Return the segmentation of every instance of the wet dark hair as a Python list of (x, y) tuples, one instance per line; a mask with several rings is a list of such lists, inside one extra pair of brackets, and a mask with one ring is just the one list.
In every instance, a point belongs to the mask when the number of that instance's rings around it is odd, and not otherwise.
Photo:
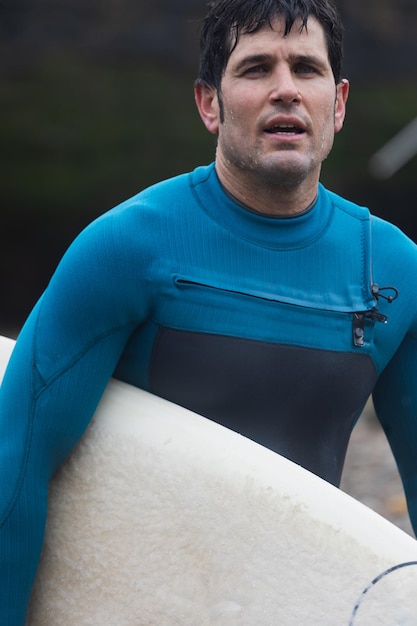
[(200, 62), (197, 83), (220, 90), (220, 84), (230, 56), (238, 41), (241, 34), (254, 33), (266, 25), (271, 24), (275, 17), (282, 16), (285, 21), (285, 36), (290, 32), (296, 19), (300, 18), (302, 22), (301, 30), (306, 27), (309, 16), (315, 17), (324, 29), (328, 50), (329, 59), (336, 84), (340, 82), (341, 78), (343, 55), (343, 26), (337, 10), (332, 0), (213, 0), (208, 3), (208, 10), (202, 26), (200, 41)]

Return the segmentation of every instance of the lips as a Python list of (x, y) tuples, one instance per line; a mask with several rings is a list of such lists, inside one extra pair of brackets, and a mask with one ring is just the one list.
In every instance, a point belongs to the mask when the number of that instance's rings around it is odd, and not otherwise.
[(285, 120), (281, 119), (279, 120), (273, 120), (269, 122), (264, 131), (269, 134), (277, 134), (287, 136), (291, 136), (303, 134), (307, 131), (303, 123), (298, 120)]

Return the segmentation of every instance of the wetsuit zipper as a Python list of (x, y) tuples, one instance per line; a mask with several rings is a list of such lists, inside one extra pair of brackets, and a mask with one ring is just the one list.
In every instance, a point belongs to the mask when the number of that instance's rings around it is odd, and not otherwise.
[(374, 322), (378, 321), (379, 322), (386, 323), (388, 319), (388, 316), (379, 312), (376, 308), (372, 309), (373, 310), (362, 312), (357, 312), (353, 314), (353, 342), (356, 347), (363, 347), (365, 344), (365, 321), (366, 319), (370, 320)]
[(365, 346), (365, 327), (366, 321), (374, 322), (387, 323), (388, 316), (379, 312), (377, 306), (378, 297), (381, 291), (377, 285), (372, 285), (372, 291), (376, 304), (371, 310), (354, 312), (344, 310), (328, 309), (320, 307), (309, 306), (293, 302), (287, 299), (276, 297), (275, 295), (267, 293), (252, 293), (216, 286), (179, 276), (174, 276), (174, 282), (179, 287), (194, 287), (234, 294), (275, 302), (285, 305), (320, 311), (332, 312), (343, 315), (353, 316), (352, 331), (353, 345), (359, 348)]
[[(360, 347), (364, 346), (364, 332), (365, 322), (367, 319), (375, 322), (387, 323), (388, 316), (379, 312), (378, 309), (378, 301), (381, 297), (390, 304), (399, 297), (398, 290), (392, 286), (381, 287), (374, 282), (371, 286), (371, 291), (376, 303), (375, 307), (369, 311), (366, 311), (354, 313), (353, 326), (353, 339), (355, 347)], [(390, 294), (383, 293), (388, 291)]]

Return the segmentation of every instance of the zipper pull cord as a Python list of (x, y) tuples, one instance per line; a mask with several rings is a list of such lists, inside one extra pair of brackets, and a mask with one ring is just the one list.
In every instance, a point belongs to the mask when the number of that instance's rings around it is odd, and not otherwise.
[[(371, 287), (372, 295), (373, 293), (374, 298), (378, 301), (379, 298), (383, 298), (390, 304), (398, 298), (399, 294), (398, 289), (392, 286), (381, 287), (380, 288), (378, 284), (374, 283)], [(381, 293), (385, 291), (391, 291), (392, 293), (388, 295)]]
[[(381, 287), (377, 284), (373, 283), (371, 287), (371, 290), (376, 302), (376, 306), (370, 311), (354, 313), (353, 322), (353, 339), (355, 347), (363, 347), (365, 344), (365, 320), (368, 319), (379, 322), (386, 323), (388, 319), (388, 316), (378, 311), (378, 302), (379, 298), (382, 298), (390, 304), (399, 297), (399, 293), (397, 288), (391, 286)], [(390, 291), (392, 294), (386, 295), (383, 291)]]

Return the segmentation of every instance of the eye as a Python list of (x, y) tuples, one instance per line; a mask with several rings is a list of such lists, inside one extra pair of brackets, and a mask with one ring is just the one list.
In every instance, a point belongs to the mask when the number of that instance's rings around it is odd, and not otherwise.
[(316, 67), (310, 64), (306, 63), (300, 63), (295, 67), (295, 71), (297, 74), (314, 75), (318, 73), (318, 71)]
[(264, 65), (254, 65), (256, 66), (251, 66), (247, 68), (244, 72), (244, 75), (250, 76), (253, 75), (253, 76), (265, 74), (268, 70), (267, 69)]

